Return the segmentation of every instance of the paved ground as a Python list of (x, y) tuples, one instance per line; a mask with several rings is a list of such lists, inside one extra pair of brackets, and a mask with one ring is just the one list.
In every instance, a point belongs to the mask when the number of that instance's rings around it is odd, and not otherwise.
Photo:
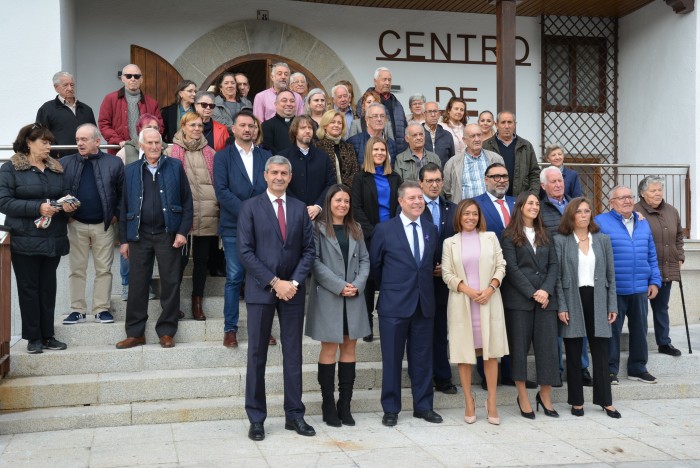
[(26, 466), (107, 467), (137, 466), (160, 467), (194, 466), (209, 467), (303, 466), (418, 467), (577, 465), (608, 466), (700, 466), (700, 399), (616, 401), (623, 418), (619, 420), (608, 418), (603, 411), (589, 405), (583, 418), (571, 416), (566, 405), (555, 405), (562, 417), (554, 419), (539, 414), (534, 422), (520, 417), (516, 406), (500, 407), (501, 426), (492, 426), (486, 422), (482, 401), (477, 401), (477, 423), (467, 426), (462, 419), (462, 410), (442, 410), (445, 423), (437, 425), (412, 418), (410, 413), (403, 412), (395, 429), (381, 426), (381, 415), (376, 413), (355, 414), (357, 425), (353, 427), (331, 428), (320, 421), (320, 417), (306, 418), (317, 430), (317, 437), (306, 438), (285, 430), (283, 418), (270, 418), (266, 423), (267, 438), (262, 442), (252, 442), (247, 437), (247, 423), (240, 420), (100, 428), (0, 436), (0, 466), (17, 468)]

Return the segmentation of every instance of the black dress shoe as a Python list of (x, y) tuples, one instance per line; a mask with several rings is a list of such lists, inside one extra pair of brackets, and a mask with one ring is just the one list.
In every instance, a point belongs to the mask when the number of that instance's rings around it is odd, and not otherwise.
[(582, 382), (583, 386), (592, 387), (593, 383), (592, 378), (588, 370), (589, 369), (583, 369), (582, 372)]
[(396, 413), (391, 413), (385, 412), (382, 419), (382, 423), (383, 425), (388, 427), (392, 427), (397, 425), (398, 418), (398, 414)]
[(457, 389), (455, 385), (448, 381), (449, 382), (446, 382), (436, 383), (435, 388), (436, 391), (446, 394), (452, 395), (457, 393)]
[(673, 346), (672, 344), (667, 344), (669, 345), (661, 345), (658, 349), (659, 353), (666, 354), (674, 357), (678, 357), (681, 356), (681, 351)]
[(315, 436), (316, 434), (314, 428), (306, 423), (303, 418), (300, 418), (292, 420), (287, 420), (285, 423), (285, 430), (293, 430), (297, 432), (297, 434), (304, 436)]
[(433, 423), (443, 423), (443, 418), (438, 414), (432, 410), (426, 411), (413, 411), (413, 417), (422, 419), (428, 422)]
[(373, 338), (373, 333), (370, 333), (370, 334), (364, 337), (363, 336), (363, 341), (366, 342), (373, 342), (374, 336)]
[(265, 436), (264, 426), (262, 422), (256, 423), (251, 423), (248, 434), (249, 438), (254, 441), (260, 441), (264, 440)]

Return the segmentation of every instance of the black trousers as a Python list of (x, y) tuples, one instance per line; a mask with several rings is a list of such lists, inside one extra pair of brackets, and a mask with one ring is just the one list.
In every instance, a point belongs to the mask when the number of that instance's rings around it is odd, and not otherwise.
[[(204, 296), (204, 291), (206, 283), (208, 264), (210, 256), (210, 246), (215, 243), (218, 245), (218, 236), (191, 236), (191, 244), (193, 263), (192, 284), (193, 282), (192, 296)], [(180, 277), (180, 281), (189, 260), (189, 256), (187, 251), (183, 248)]]
[(12, 253), (12, 264), (16, 279), (19, 303), (22, 320), (22, 338), (28, 340), (48, 339), (54, 336), (55, 303), (57, 291), (56, 271), (60, 261), (60, 256), (53, 257), (38, 255), (25, 255)]
[[(593, 404), (607, 406), (612, 405), (611, 385), (608, 374), (609, 344), (609, 338), (595, 337), (594, 312), (594, 287), (580, 287), (579, 291), (583, 308), (585, 327), (590, 349), (593, 372)], [(568, 399), (569, 405), (582, 406), (584, 402), (581, 366), (581, 358), (583, 337), (576, 338), (564, 338), (567, 360), (566, 358)]]
[(180, 306), (180, 291), (181, 249), (172, 248), (175, 236), (171, 233), (163, 233), (153, 235), (139, 232), (140, 240), (136, 242), (129, 242), (129, 251), (130, 273), (125, 327), (127, 337), (142, 337), (145, 333), (145, 329), (148, 318), (148, 289), (149, 281), (152, 275), (154, 260), (158, 260), (161, 287), (160, 298), (162, 310), (155, 327), (158, 336), (175, 336), (178, 326), (178, 317)]

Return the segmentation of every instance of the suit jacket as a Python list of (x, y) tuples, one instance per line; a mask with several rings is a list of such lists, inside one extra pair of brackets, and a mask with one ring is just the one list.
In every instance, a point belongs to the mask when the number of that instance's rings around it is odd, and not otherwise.
[(276, 277), (288, 281), (295, 280), (300, 283), (299, 289), (293, 298), (288, 302), (292, 304), (304, 304), (305, 296), (304, 282), (311, 270), (316, 256), (311, 221), (304, 203), (289, 196), (286, 197), (286, 213), (287, 239), (283, 241), (276, 213), (266, 192), (245, 201), (242, 205), (238, 220), (238, 230), (237, 234), (239, 259), (246, 270), (245, 296), (246, 302), (258, 304), (273, 304), (278, 300), (268, 284)]
[[(584, 314), (579, 291), (579, 279), (578, 275), (579, 257), (579, 250), (575, 235), (571, 234), (567, 236), (559, 235), (554, 238), (555, 247), (559, 261), (559, 276), (556, 284), (558, 307), (558, 311), (567, 311), (569, 315), (569, 324), (565, 325), (559, 320), (559, 335), (566, 338), (586, 337), (586, 329), (584, 319)], [(611, 327), (607, 320), (607, 313), (617, 311), (617, 299), (615, 282), (614, 261), (610, 239), (606, 234), (596, 233), (592, 235), (592, 247), (595, 258), (594, 283), (594, 328), (596, 337), (611, 338)]]
[(326, 153), (314, 146), (310, 146), (308, 154), (303, 156), (298, 146), (295, 144), (279, 153), (290, 161), (292, 168), (292, 178), (287, 190), (287, 194), (304, 202), (306, 206), (317, 205), (323, 208), (326, 193), (329, 187), (337, 183), (335, 167)]
[(242, 202), (254, 196), (266, 192), (267, 185), (264, 179), (264, 168), (266, 161), (272, 156), (269, 152), (258, 147), (253, 148), (253, 181), (250, 180), (241, 157), (235, 145), (232, 144), (217, 152), (214, 158), (214, 187), (220, 210), (219, 234), (223, 236), (235, 236), (237, 231), (237, 223)]
[(430, 318), (435, 315), (435, 301), (433, 275), (435, 263), (441, 260), (437, 255), (437, 247), (439, 240), (437, 229), (432, 223), (421, 223), (424, 237), (424, 250), (420, 265), (417, 266), (403, 226), (401, 217), (397, 216), (376, 226), (370, 248), (370, 256), (371, 272), (380, 292), (377, 308), (379, 316), (402, 318), (410, 318), (420, 304), (422, 316)]
[[(494, 232), (499, 239), (501, 238), (501, 234), (505, 227), (497, 210), (488, 194), (486, 192), (474, 198), (474, 199), (479, 205), (486, 221), (486, 230), (489, 231)], [(512, 214), (514, 209), (515, 198), (510, 196), (505, 196), (506, 204), (508, 205), (510, 213)]]
[(263, 133), (263, 144), (273, 155), (277, 155), (283, 150), (292, 146), (289, 130), (292, 121), (287, 122), (276, 113), (272, 118), (263, 122), (261, 126), (261, 130)]
[[(380, 218), (378, 200), (378, 194), (374, 174), (362, 171), (357, 174), (353, 183), (351, 191), (351, 203), (355, 220), (360, 223), (366, 243), (371, 239), (375, 226), (380, 223)], [(401, 179), (397, 174), (393, 172), (387, 176), (390, 188), (390, 216), (393, 218), (399, 212), (398, 197), (398, 188), (402, 183)]]
[(446, 131), (442, 126), (436, 124), (435, 141), (433, 142), (428, 129), (424, 124), (425, 142), (425, 149), (434, 153), (437, 154), (441, 161), (441, 167), (444, 167), (448, 160), (455, 155), (455, 150), (454, 141), (451, 134)]
[[(443, 242), (454, 235), (454, 229), (453, 220), (456, 213), (456, 205), (440, 195), (439, 200), (440, 215), (439, 240), (437, 250), (437, 255), (440, 260), (442, 258)], [(434, 283), (436, 299), (436, 305), (446, 306), (448, 298), (448, 290), (446, 285), (441, 276), (434, 277)], [(433, 223), (433, 218), (431, 210), (427, 205), (421, 217), (422, 223), (427, 222)]]
[(522, 246), (516, 247), (509, 236), (502, 235), (501, 240), (503, 256), (506, 261), (506, 274), (501, 288), (504, 305), (506, 309), (523, 310), (528, 310), (538, 305), (532, 296), (539, 288), (550, 294), (549, 303), (545, 310), (557, 311), (556, 282), (559, 274), (558, 261), (553, 241), (543, 246), (538, 246), (536, 252), (527, 240)]

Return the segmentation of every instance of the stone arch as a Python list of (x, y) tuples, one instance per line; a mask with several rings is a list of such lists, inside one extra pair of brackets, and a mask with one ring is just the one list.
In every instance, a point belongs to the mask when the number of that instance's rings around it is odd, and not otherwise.
[(302, 66), (314, 75), (328, 92), (336, 82), (342, 79), (349, 80), (353, 85), (356, 99), (361, 92), (353, 75), (339, 56), (329, 47), (317, 38), (307, 32), (288, 24), (272, 21), (245, 20), (227, 24), (204, 34), (187, 47), (175, 61), (173, 65), (183, 77), (201, 83), (209, 81), (212, 75), (225, 64), (241, 60), (246, 56), (259, 56), (263, 54), (271, 54), (286, 58)]

